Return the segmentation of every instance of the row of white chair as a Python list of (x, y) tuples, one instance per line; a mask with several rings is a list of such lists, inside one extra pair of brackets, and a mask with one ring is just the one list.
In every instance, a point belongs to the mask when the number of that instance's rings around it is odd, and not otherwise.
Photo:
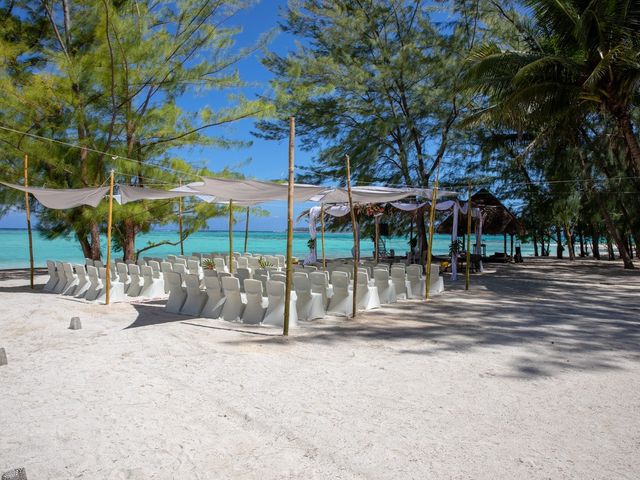
[[(95, 267), (95, 261), (91, 261), (92, 265), (84, 265), (59, 262), (47, 260), (47, 266), (49, 278), (43, 290), (83, 299), (90, 301), (104, 302), (106, 298), (106, 267)], [(134, 297), (157, 298), (165, 292), (162, 278), (155, 277), (152, 268), (148, 266), (128, 265), (120, 263), (115, 265), (111, 264), (110, 281), (110, 300), (114, 302), (121, 301), (128, 297)]]

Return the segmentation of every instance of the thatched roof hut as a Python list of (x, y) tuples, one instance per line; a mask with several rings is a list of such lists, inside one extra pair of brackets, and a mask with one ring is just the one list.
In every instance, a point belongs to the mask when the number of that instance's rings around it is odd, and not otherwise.
[[(512, 212), (490, 192), (486, 189), (482, 189), (471, 196), (472, 207), (480, 207), (485, 216), (482, 229), (483, 234), (496, 235), (500, 234), (521, 235), (525, 233), (524, 227)], [(451, 214), (438, 225), (437, 230), (438, 233), (451, 234), (453, 223), (453, 218)], [(466, 221), (459, 219), (458, 226), (458, 235), (462, 236), (467, 231)], [(473, 226), (475, 229), (475, 219), (473, 219)]]

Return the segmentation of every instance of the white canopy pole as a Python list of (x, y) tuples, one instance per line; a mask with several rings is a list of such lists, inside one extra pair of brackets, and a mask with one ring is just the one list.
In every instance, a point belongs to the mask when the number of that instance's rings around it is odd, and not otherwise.
[(245, 232), (244, 247), (244, 251), (245, 255), (247, 253), (248, 241), (249, 224), (250, 214), (250, 208), (248, 205), (246, 211)]
[(233, 230), (232, 232), (233, 224), (233, 201), (231, 198), (229, 201), (229, 259), (229, 263), (228, 270), (229, 268), (229, 273), (233, 273)]
[(324, 203), (322, 203), (321, 206), (321, 241), (322, 257), (322, 261), (323, 269), (326, 269), (325, 245), (325, 237), (324, 210)]
[(359, 243), (357, 223), (356, 216), (353, 203), (350, 176), (350, 159), (349, 155), (345, 155), (346, 167), (346, 176), (348, 197), (351, 217), (354, 243), (354, 262), (353, 285), (353, 302), (352, 306), (353, 310), (352, 314), (352, 318), (356, 318), (357, 308), (357, 288), (359, 256)]

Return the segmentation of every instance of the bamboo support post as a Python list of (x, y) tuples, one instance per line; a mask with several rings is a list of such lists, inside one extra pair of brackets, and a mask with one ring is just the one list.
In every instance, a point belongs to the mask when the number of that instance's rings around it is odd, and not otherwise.
[(229, 266), (228, 264), (229, 273), (233, 273), (233, 201), (231, 198), (229, 201)]
[(325, 233), (324, 212), (324, 204), (321, 204), (321, 241), (322, 257), (322, 261), (323, 269), (326, 269), (325, 242)]
[(283, 335), (288, 337), (291, 301), (292, 273), (293, 220), (294, 194), (294, 151), (295, 129), (295, 118), (290, 116), (290, 124), (288, 170), (288, 201), (287, 224), (286, 272), (285, 299), (283, 329)]
[(114, 170), (111, 170), (110, 177), (109, 202), (108, 212), (107, 233), (107, 247), (106, 270), (105, 272), (106, 276), (106, 285), (105, 304), (108, 305), (110, 301), (111, 273), (111, 240), (112, 234), (113, 212), (113, 201), (114, 179)]
[(249, 221), (250, 217), (250, 207), (247, 207), (246, 211), (245, 232), (244, 247), (244, 251), (245, 255), (247, 253), (248, 243)]
[(431, 205), (429, 217), (429, 237), (427, 249), (427, 254), (425, 270), (426, 274), (425, 283), (425, 300), (429, 301), (431, 268), (432, 248), (434, 232), (434, 224), (438, 185), (438, 180), (436, 179), (432, 193)]
[[(178, 215), (179, 227), (180, 245), (180, 249), (181, 255), (184, 255), (184, 251), (183, 230), (183, 201), (182, 197), (179, 197), (178, 202)], [(182, 182), (180, 182), (180, 186), (182, 186)]]
[(375, 216), (374, 218), (375, 226), (375, 239), (374, 256), (374, 260), (376, 264), (379, 262), (379, 216)]
[(350, 166), (350, 159), (349, 155), (345, 155), (346, 169), (346, 178), (348, 198), (352, 225), (354, 244), (354, 260), (353, 283), (353, 289), (352, 318), (355, 318), (357, 313), (357, 283), (358, 277), (359, 255), (359, 250), (358, 245), (359, 241), (358, 236), (357, 221), (352, 198), (351, 183), (350, 177), (351, 173)]
[(469, 186), (468, 196), (467, 215), (467, 235), (466, 258), (465, 287), (465, 290), (468, 290), (470, 286), (470, 274), (471, 252), (470, 253), (471, 243), (472, 207), (471, 202), (471, 187)]
[[(33, 289), (35, 288), (34, 283), (34, 266), (33, 243), (32, 238), (31, 215), (30, 208), (29, 193), (25, 191), (25, 197), (26, 219), (28, 238), (29, 257), (30, 265), (30, 288)], [(25, 154), (24, 159), (24, 186), (28, 188), (28, 156), (29, 155)]]

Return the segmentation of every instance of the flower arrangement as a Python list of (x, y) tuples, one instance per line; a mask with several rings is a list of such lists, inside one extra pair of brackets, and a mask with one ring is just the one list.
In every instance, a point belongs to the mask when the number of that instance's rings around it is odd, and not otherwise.
[(203, 258), (201, 262), (202, 268), (206, 270), (214, 270), (215, 268), (215, 264), (212, 258)]
[(258, 261), (259, 264), (262, 269), (265, 269), (269, 267), (275, 267), (275, 265), (270, 262), (263, 257), (261, 256)]
[(373, 217), (384, 212), (384, 208), (382, 205), (376, 204), (366, 204), (364, 207), (365, 212), (367, 216)]

